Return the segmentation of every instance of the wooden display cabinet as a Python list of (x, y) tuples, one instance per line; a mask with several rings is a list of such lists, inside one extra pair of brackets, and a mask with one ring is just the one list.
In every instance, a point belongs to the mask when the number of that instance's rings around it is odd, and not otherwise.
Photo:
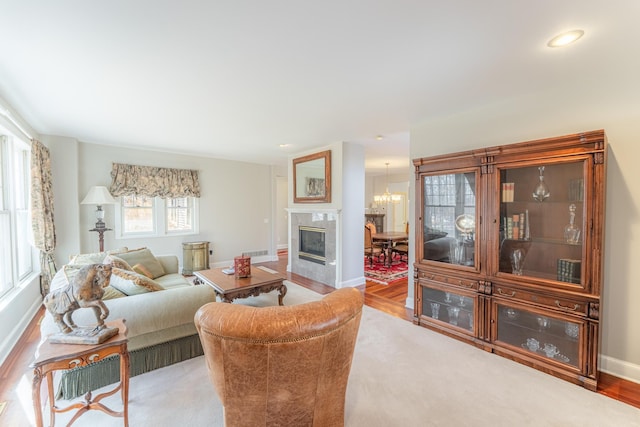
[(603, 261), (606, 147), (606, 134), (600, 130), (548, 139), (524, 142), (414, 160), (416, 175), (416, 228), (415, 299), (414, 322), (593, 390), (597, 389), (600, 307)]

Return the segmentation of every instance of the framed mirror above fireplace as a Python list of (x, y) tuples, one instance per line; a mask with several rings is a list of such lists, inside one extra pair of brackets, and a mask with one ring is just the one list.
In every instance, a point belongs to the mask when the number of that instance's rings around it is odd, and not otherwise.
[(331, 150), (321, 152), (312, 154), (299, 158), (293, 159), (293, 183), (294, 203), (331, 203)]

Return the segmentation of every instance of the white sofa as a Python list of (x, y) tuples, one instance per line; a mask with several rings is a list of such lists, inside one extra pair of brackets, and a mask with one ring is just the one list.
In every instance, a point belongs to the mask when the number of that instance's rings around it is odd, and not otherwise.
[[(179, 273), (178, 258), (172, 255), (156, 256), (166, 274), (153, 279), (166, 289), (162, 290), (103, 300), (110, 312), (106, 321), (123, 318), (127, 327), (128, 344), (132, 376), (198, 356), (203, 353), (194, 323), (194, 315), (201, 306), (216, 299), (215, 293), (210, 286), (202, 285), (196, 286)], [(87, 367), (67, 371), (61, 378), (58, 397), (68, 399), (82, 395), (88, 391), (116, 382), (119, 377), (117, 356), (111, 360), (106, 360)], [(77, 325), (91, 325), (97, 323), (92, 309), (79, 309), (72, 316)], [(49, 312), (46, 312), (40, 328), (42, 337), (60, 331)], [(56, 274), (52, 283), (52, 289), (67, 283), (63, 267)], [(88, 370), (92, 370), (90, 376)]]

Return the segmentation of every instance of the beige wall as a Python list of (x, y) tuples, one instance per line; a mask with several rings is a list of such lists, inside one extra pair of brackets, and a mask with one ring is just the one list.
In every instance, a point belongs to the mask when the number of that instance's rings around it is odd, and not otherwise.
[[(637, 90), (629, 89), (629, 104), (611, 103), (606, 93), (586, 93), (579, 98), (552, 91), (514, 99), (449, 116), (429, 120), (413, 127), (411, 134), (411, 158), (417, 158), (487, 146), (505, 144), (600, 129), (605, 129), (609, 142), (607, 173), (604, 287), (601, 320), (602, 336), (600, 369), (640, 383), (640, 309), (640, 289), (636, 262), (640, 257), (640, 165), (640, 107)], [(416, 207), (412, 204), (412, 223)]]
[[(95, 224), (94, 205), (79, 205), (92, 185), (110, 185), (111, 179), (110, 173), (113, 162), (152, 166), (195, 169), (199, 171), (201, 194), (199, 201), (200, 231), (197, 235), (151, 238), (117, 239), (113, 231), (105, 232), (105, 249), (127, 246), (131, 248), (147, 246), (156, 254), (177, 254), (182, 264), (182, 242), (209, 241), (213, 254), (209, 261), (213, 265), (227, 265), (244, 251), (271, 250), (272, 199), (271, 166), (201, 157), (77, 142), (70, 138), (46, 137), (52, 152), (52, 162), (58, 242), (56, 257), (60, 265), (67, 261), (69, 254), (80, 252), (93, 252), (98, 250), (98, 235), (89, 231)], [(105, 221), (110, 229), (114, 226), (115, 205), (106, 205), (105, 210)]]

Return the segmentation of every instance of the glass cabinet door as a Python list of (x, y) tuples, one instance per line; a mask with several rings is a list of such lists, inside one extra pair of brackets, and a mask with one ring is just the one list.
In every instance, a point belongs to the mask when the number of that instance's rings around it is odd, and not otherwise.
[(586, 168), (586, 160), (578, 161), (499, 169), (500, 185), (499, 215), (500, 219), (499, 272), (519, 276), (523, 276), (576, 284), (582, 284), (583, 252), (583, 245), (586, 221), (584, 172)]
[(435, 175), (427, 175), (422, 177), (423, 199), (423, 227), (422, 231), (423, 253), (423, 259), (426, 260), (471, 267), (477, 267), (476, 255), (478, 250), (476, 241), (477, 233), (477, 209), (476, 198), (478, 182), (477, 172), (475, 171)]
[(499, 303), (495, 303), (494, 308), (497, 315), (497, 326), (494, 336), (496, 340), (531, 354), (580, 368), (582, 365), (579, 359), (580, 340), (584, 333), (584, 323), (530, 311), (523, 307)]
[(422, 314), (434, 320), (446, 323), (449, 325), (464, 329), (472, 333), (474, 332), (475, 298), (455, 291), (448, 291), (422, 286)]

